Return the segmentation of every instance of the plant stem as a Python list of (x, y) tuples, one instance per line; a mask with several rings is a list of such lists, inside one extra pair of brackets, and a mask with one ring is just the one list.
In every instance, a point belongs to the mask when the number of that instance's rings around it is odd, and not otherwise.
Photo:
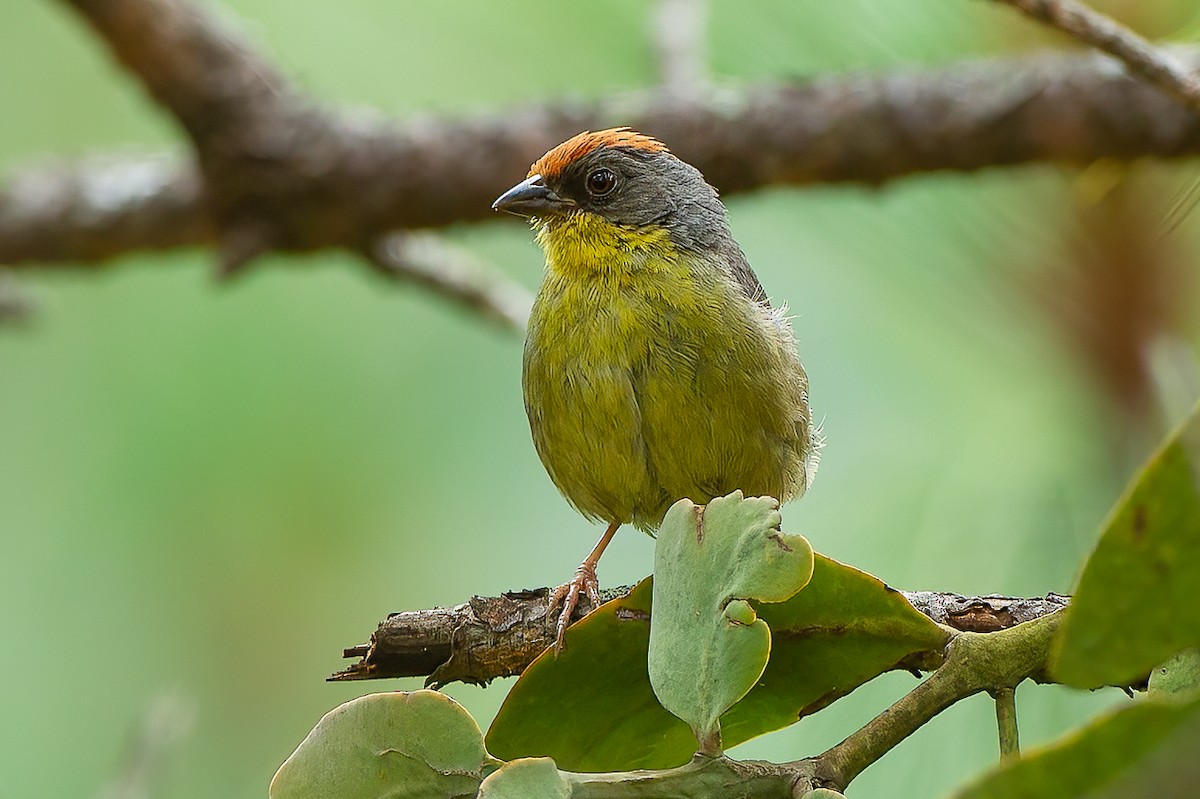
[[(989, 634), (959, 633), (950, 642), (945, 663), (922, 683), (862, 728), (817, 758), (817, 774), (824, 783), (844, 789), (862, 771), (936, 715), (961, 699), (986, 690), (1011, 689), (1026, 678), (1043, 679), (1053, 637), (1061, 622), (1062, 613), (1055, 613), (1009, 629)], [(1014, 713), (1012, 743), (1016, 742)]]
[(639, 799), (643, 797), (704, 797), (737, 796), (746, 799), (781, 799), (792, 794), (794, 782), (803, 776), (803, 767), (797, 769), (795, 764), (776, 764), (759, 761), (735, 761), (725, 757), (710, 758), (698, 755), (690, 763), (674, 769), (603, 773), (563, 773), (572, 784), (572, 799)]
[(1001, 688), (992, 692), (994, 697), (999, 738), (999, 745), (1001, 762), (1019, 758), (1019, 733), (1017, 721), (1015, 699), (1015, 688)]

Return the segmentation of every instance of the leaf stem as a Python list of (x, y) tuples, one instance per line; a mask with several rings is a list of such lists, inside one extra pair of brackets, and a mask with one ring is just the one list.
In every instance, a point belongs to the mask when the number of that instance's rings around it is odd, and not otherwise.
[(780, 799), (791, 795), (797, 774), (793, 764), (776, 764), (760, 761), (735, 761), (723, 756), (714, 758), (697, 755), (692, 761), (678, 768), (608, 773), (562, 773), (572, 785), (572, 799), (629, 799), (654, 796), (737, 796), (746, 799)]
[(1002, 762), (1016, 759), (1019, 755), (1019, 733), (1017, 721), (1015, 699), (1015, 687), (995, 689), (992, 693), (994, 698), (999, 739), (1000, 758)]

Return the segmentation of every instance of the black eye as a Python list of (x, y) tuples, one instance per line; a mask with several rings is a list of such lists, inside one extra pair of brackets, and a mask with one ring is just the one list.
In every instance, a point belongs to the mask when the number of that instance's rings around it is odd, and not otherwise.
[(588, 192), (592, 195), (597, 197), (605, 195), (612, 191), (615, 187), (617, 180), (616, 176), (610, 169), (602, 168), (592, 172), (587, 176), (586, 183)]

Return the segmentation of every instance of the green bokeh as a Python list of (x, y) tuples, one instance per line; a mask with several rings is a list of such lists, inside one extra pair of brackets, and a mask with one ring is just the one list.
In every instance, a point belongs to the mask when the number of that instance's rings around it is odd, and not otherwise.
[[(212, 282), (208, 253), (129, 256), (113, 270), (29, 274), (42, 307), (33, 327), (0, 332), (0, 797), (96, 795), (120, 771), (139, 721), (158, 696), (175, 693), (194, 708), (195, 724), (157, 774), (155, 795), (166, 799), (263, 798), (271, 774), (325, 711), (351, 696), (390, 686), (325, 685), (343, 646), (363, 641), (384, 613), (565, 580), (596, 534), (555, 492), (530, 446), (519, 393), (520, 343), (417, 291), (380, 282), (343, 254), (270, 259), (230, 286)], [(805, 534), (816, 549), (906, 588), (1029, 594), (1068, 590), (1102, 516), (1141, 455), (1115, 455), (1123, 436), (1096, 384), (1020, 287), (1060, 254), (1074, 173), (1046, 167), (911, 179), (879, 191), (833, 186), (731, 199), (734, 230), (773, 297), (789, 302), (828, 444), (813, 490), (784, 511), (784, 530)], [(530, 99), (644, 86), (652, 82), (645, 3), (629, 0), (588, 4), (242, 0), (227, 7), (299, 83), (324, 98), (404, 112), (466, 113)], [(1029, 46), (1031, 25), (970, 2), (745, 3), (721, 0), (712, 7), (712, 67), (723, 78), (761, 78), (849, 68), (938, 63)], [(50, 0), (8, 0), (0, 12), (0, 169), (113, 147), (183, 149), (178, 134), (71, 13)], [(863, 796), (931, 797), (995, 759), (991, 709), (983, 698), (954, 708), (863, 775), (853, 788)], [(792, 759), (836, 742), (913, 683), (891, 674), (802, 724), (736, 749), (734, 755)], [(523, 283), (536, 285), (541, 259), (523, 227), (500, 221), (449, 234)], [(1021, 693), (1022, 741), (1043, 741), (1114, 698), (1028, 686)], [(651, 541), (622, 531), (601, 565), (605, 583), (630, 582), (651, 570)], [(450, 689), (486, 725), (507, 686)], [(1158, 169), (1165, 187), (1191, 166)]]

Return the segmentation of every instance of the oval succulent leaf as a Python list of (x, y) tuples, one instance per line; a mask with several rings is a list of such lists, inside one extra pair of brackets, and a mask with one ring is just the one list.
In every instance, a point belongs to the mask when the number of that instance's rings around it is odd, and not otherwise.
[(1081, 687), (1129, 684), (1148, 674), (1151, 669), (1187, 647), (1200, 645), (1200, 602), (1196, 602), (1195, 589), (1200, 583), (1200, 408), (1164, 444), (1139, 473), (1110, 514), (1096, 548), (1086, 562), (1056, 647), (1051, 671), (1058, 680)]
[(1179, 653), (1160, 666), (1154, 669), (1150, 676), (1148, 690), (1150, 697), (1162, 700), (1182, 700), (1196, 697), (1200, 692), (1200, 649), (1192, 648)]
[[(531, 756), (552, 756), (561, 768), (585, 772), (680, 766), (695, 752), (695, 739), (687, 725), (661, 707), (650, 685), (647, 668), (652, 582), (648, 577), (628, 594), (604, 605), (567, 630), (566, 648), (558, 657), (546, 652), (528, 667), (507, 696), (487, 735), (487, 747), (493, 755), (507, 759)], [(873, 576), (817, 554), (812, 579), (806, 588), (784, 603), (759, 605), (758, 612), (772, 630), (772, 650), (766, 671), (750, 693), (720, 718), (726, 747), (786, 726), (833, 702), (884, 671), (925, 658), (935, 658), (947, 642), (945, 631), (910, 605), (904, 597)]]
[(479, 727), (466, 710), (444, 694), (427, 690), (412, 692), (379, 693), (357, 698), (345, 703), (326, 714), (279, 769), (270, 784), (270, 799), (434, 799), (476, 795), (487, 759)]
[(953, 795), (952, 799), (1136, 799), (1186, 799), (1195, 796), (1195, 787), (1200, 781), (1200, 762), (1195, 753), (1200, 750), (1200, 704), (1140, 700), (1131, 706), (1112, 713), (1054, 743), (1003, 764)]
[(813, 572), (813, 552), (804, 537), (780, 533), (779, 503), (770, 497), (746, 498), (739, 491), (700, 507), (685, 499), (674, 504), (665, 517), (657, 538), (648, 666), (651, 685), (663, 707), (690, 725), (704, 754), (719, 754), (719, 717), (752, 689), (767, 666), (772, 639), (767, 623), (758, 618), (750, 601), (783, 602), (806, 586)]
[(524, 758), (509, 762), (487, 777), (479, 788), (478, 799), (567, 799), (572, 795), (572, 785), (557, 768), (553, 760), (549, 758)]

